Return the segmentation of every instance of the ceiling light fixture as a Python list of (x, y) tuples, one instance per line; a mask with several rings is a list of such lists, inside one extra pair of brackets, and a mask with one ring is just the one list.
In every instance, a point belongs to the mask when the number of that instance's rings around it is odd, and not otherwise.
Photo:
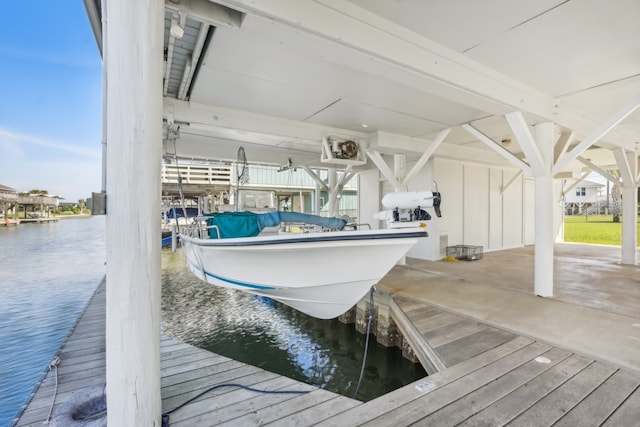
[(174, 24), (173, 26), (172, 24), (170, 31), (171, 35), (175, 38), (180, 39), (184, 36), (184, 29), (178, 24)]
[(170, 33), (174, 38), (181, 39), (184, 35), (184, 31), (186, 18), (183, 13), (178, 13), (177, 18), (175, 13), (172, 19), (172, 24), (170, 28)]

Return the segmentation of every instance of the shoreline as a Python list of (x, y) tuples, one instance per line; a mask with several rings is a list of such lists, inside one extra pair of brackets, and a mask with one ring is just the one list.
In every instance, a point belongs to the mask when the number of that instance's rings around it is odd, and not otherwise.
[(64, 219), (85, 218), (89, 218), (93, 215), (91, 214), (70, 214), (68, 215), (56, 215), (52, 216), (55, 218)]

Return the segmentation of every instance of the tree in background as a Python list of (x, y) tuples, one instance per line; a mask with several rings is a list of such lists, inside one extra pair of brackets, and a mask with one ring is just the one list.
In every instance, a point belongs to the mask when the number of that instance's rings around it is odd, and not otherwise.
[(621, 192), (619, 184), (615, 183), (612, 188), (611, 193), (612, 204), (611, 209), (611, 213), (613, 218), (613, 222), (620, 223), (620, 216), (622, 200)]
[(35, 194), (42, 194), (46, 195), (48, 194), (48, 190), (33, 189), (28, 192), (21, 192), (17, 194), (20, 196), (27, 196)]

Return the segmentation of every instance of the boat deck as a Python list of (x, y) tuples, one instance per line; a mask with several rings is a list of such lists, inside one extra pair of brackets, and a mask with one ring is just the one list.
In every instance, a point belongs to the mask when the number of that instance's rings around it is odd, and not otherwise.
[[(266, 390), (310, 390), (306, 395), (266, 395), (232, 387), (217, 389), (172, 414), (171, 426), (241, 425), (342, 426), (365, 425), (552, 425), (585, 426), (596, 425), (619, 426), (634, 425), (640, 417), (640, 370), (611, 361), (614, 357), (598, 358), (585, 351), (571, 350), (572, 340), (569, 336), (565, 346), (497, 325), (495, 317), (482, 320), (461, 312), (471, 311), (473, 292), (467, 289), (468, 301), (461, 301), (457, 285), (488, 291), (481, 286), (422, 271), (415, 265), (396, 268), (380, 285), (393, 290), (396, 315), (404, 316), (415, 330), (413, 346), (417, 349), (424, 346), (440, 360), (441, 366), (430, 376), (366, 403), (323, 390), (163, 337), (161, 344), (161, 366), (163, 411), (171, 409), (213, 385), (224, 383), (238, 383)], [(105, 369), (104, 323), (105, 319), (104, 289), (101, 285), (60, 352), (56, 405), (61, 404), (75, 391), (104, 381)], [(48, 372), (16, 426), (41, 425), (46, 418), (52, 401), (55, 382), (55, 369)], [(518, 296), (507, 292), (505, 299), (517, 310), (525, 309)], [(445, 307), (447, 291), (456, 296), (459, 312)], [(504, 308), (495, 293), (490, 295), (496, 306)], [(433, 303), (423, 296), (419, 290), (428, 291)], [(567, 306), (565, 311), (571, 313), (576, 308)], [(447, 289), (438, 291), (437, 284)], [(616, 353), (625, 353), (615, 346)]]

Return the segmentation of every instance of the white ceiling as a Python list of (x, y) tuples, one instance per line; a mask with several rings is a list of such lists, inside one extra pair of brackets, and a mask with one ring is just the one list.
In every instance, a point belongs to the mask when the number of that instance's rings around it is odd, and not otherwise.
[[(240, 27), (213, 25), (194, 74), (186, 100), (201, 109), (197, 114), (185, 107), (184, 114), (176, 114), (176, 121), (181, 123), (178, 150), (196, 157), (232, 158), (238, 146), (244, 145), (250, 161), (285, 162), (289, 156), (308, 163), (319, 159), (321, 131), (334, 130), (364, 138), (378, 131), (431, 141), (443, 129), (453, 127), (443, 146), (454, 144), (469, 149), (491, 150), (460, 127), (468, 122), (496, 141), (513, 140), (506, 148), (521, 157), (519, 145), (502, 114), (520, 110), (529, 125), (552, 120), (560, 131), (575, 131), (576, 144), (640, 94), (640, 0), (484, 0), (298, 0), (294, 2), (221, 0), (214, 2), (244, 13)], [(640, 110), (634, 111), (596, 144), (605, 147), (622, 146), (633, 151), (640, 138)], [(184, 3), (189, 17), (189, 34), (195, 34), (199, 17), (193, 5), (209, 0), (169, 1), (167, 5)], [(173, 41), (187, 52), (195, 37)], [(182, 70), (174, 69), (172, 75), (181, 76)], [(210, 16), (209, 23), (216, 23), (217, 16)], [(167, 18), (165, 41), (169, 42)]]

